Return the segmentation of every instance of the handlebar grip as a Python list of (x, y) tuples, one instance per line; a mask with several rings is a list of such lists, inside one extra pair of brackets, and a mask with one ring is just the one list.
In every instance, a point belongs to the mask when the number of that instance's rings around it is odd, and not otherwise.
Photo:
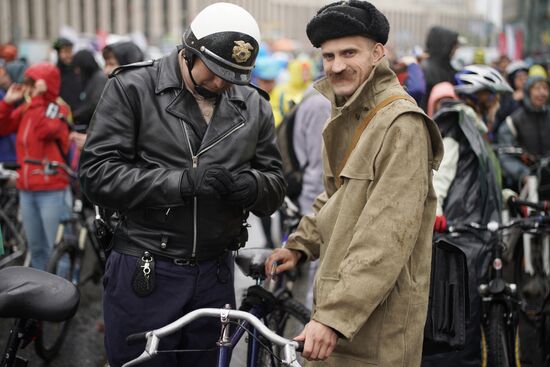
[(302, 341), (296, 341), (297, 344), (298, 342), (298, 346), (296, 347), (296, 351), (300, 353), (303, 352), (304, 346), (304, 342)]
[(32, 159), (28, 159), (28, 158), (23, 161), (26, 163), (40, 165), (41, 165), (44, 163), (40, 160)]
[(16, 170), (22, 167), (17, 163), (13, 162), (5, 162), (3, 163), (2, 164), (2, 168), (3, 168), (7, 170)]
[(142, 343), (146, 341), (146, 336), (148, 332), (142, 332), (140, 333), (132, 334), (127, 337), (126, 340), (127, 345), (134, 345)]

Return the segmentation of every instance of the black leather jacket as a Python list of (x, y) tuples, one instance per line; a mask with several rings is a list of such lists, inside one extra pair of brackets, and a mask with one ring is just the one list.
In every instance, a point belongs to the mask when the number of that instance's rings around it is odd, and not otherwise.
[[(83, 192), (92, 202), (121, 212), (123, 220), (115, 234), (115, 243), (122, 244), (127, 253), (149, 250), (156, 254), (172, 258), (210, 259), (217, 256), (237, 242), (249, 210), (260, 216), (269, 215), (277, 209), (283, 201), (285, 189), (280, 155), (276, 145), (273, 119), (270, 104), (255, 89), (248, 86), (233, 86), (219, 97), (211, 121), (207, 125), (193, 96), (183, 87), (176, 51), (162, 59), (125, 66), (116, 70), (108, 81), (89, 128), (87, 141), (81, 156), (80, 178)], [(184, 169), (192, 169), (198, 165), (221, 165), (233, 172), (249, 171), (258, 181), (258, 197), (250, 208), (233, 207), (218, 198), (195, 197), (185, 201), (180, 194), (181, 177)]]

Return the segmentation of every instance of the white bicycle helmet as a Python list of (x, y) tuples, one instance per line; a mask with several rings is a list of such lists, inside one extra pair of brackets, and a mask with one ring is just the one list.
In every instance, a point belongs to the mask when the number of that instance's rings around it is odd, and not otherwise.
[(202, 10), (194, 19), (183, 35), (183, 45), (187, 52), (188, 64), (191, 68), (195, 57), (199, 57), (214, 74), (231, 83), (242, 85), (249, 84), (251, 75), (259, 49), (260, 39), (260, 32), (258, 24), (251, 14), (241, 7), (233, 4), (221, 2), (213, 4)]
[(486, 65), (470, 65), (463, 68), (460, 72), (455, 75), (456, 84), (454, 88), (456, 93), (469, 95), (484, 90), (489, 90), (495, 93), (512, 93), (513, 91), (508, 83), (496, 69)]

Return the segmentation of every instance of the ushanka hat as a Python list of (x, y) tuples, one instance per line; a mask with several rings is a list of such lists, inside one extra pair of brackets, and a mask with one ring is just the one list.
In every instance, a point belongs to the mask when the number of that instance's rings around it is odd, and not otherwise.
[(386, 44), (389, 32), (389, 23), (386, 17), (373, 5), (366, 1), (352, 0), (334, 2), (321, 8), (308, 24), (306, 30), (307, 35), (314, 47), (320, 47), (322, 43), (328, 40), (344, 37), (358, 35), (367, 37), (382, 44)]

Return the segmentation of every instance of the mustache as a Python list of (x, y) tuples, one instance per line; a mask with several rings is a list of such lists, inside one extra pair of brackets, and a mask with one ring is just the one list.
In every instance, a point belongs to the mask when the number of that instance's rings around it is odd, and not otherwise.
[(337, 73), (332, 72), (328, 71), (327, 75), (330, 79), (337, 80), (346, 80), (351, 78), (354, 76), (354, 72), (350, 70), (346, 69), (342, 71)]

